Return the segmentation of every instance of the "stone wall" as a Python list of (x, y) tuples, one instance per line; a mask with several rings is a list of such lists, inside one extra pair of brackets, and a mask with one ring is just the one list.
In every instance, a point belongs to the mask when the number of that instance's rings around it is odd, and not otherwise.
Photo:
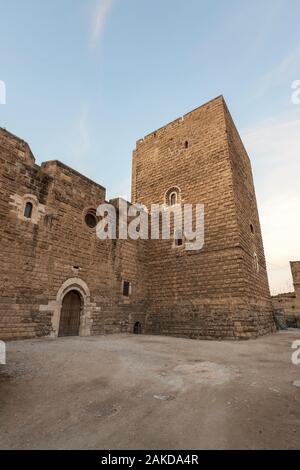
[(293, 280), (294, 288), (294, 292), (283, 293), (272, 297), (272, 302), (274, 311), (281, 311), (284, 313), (287, 325), (287, 326), (300, 328), (300, 262), (299, 261), (295, 262), (290, 262), (291, 269)]
[(238, 237), (237, 246), (239, 250), (241, 264), (240, 269), (240, 275), (243, 280), (243, 288), (240, 293), (244, 306), (243, 312), (245, 312), (246, 318), (241, 317), (241, 324), (238, 329), (255, 334), (263, 334), (267, 333), (274, 328), (273, 312), (269, 288), (264, 250), (259, 217), (257, 206), (251, 163), (240, 137), (225, 103), (224, 106), (226, 125), (226, 130), (232, 174), (233, 191), (234, 195), (236, 216), (236, 221), (238, 229)]
[[(37, 165), (28, 144), (0, 128), (0, 339), (54, 336), (58, 334), (63, 299), (70, 290), (78, 291), (82, 300), (80, 335), (89, 335), (133, 331), (136, 321), (141, 323), (143, 332), (197, 338), (216, 339), (250, 338), (273, 331), (274, 327), (266, 272), (264, 255), (250, 162), (222, 97), (219, 97), (139, 140), (133, 155), (132, 188), (132, 201), (147, 205), (164, 203), (175, 188), (179, 203), (205, 204), (205, 242), (203, 250), (187, 251), (184, 243), (177, 247), (173, 240), (98, 240), (94, 229), (87, 226), (85, 218), (87, 214), (95, 214), (96, 207), (106, 199), (105, 189), (57, 160)], [(130, 295), (125, 297), (122, 288), (124, 280), (130, 282)], [(30, 219), (23, 216), (28, 203), (33, 207)], [(111, 204), (118, 205), (118, 200), (112, 200)]]
[[(72, 289), (79, 291), (84, 301), (81, 322), (81, 334), (98, 334), (125, 331), (132, 326), (136, 315), (139, 319), (144, 312), (145, 292), (143, 281), (144, 260), (143, 255), (143, 245), (130, 241), (112, 240), (100, 241), (96, 236), (95, 230), (88, 227), (84, 221), (85, 213), (91, 209), (95, 210), (100, 203), (105, 201), (105, 189), (58, 161), (45, 162), (41, 167), (36, 165), (28, 146), (19, 139), (4, 130), (0, 130), (0, 266), (0, 335), (1, 339), (35, 337), (49, 335), (57, 335), (62, 301), (65, 294)], [(122, 279), (132, 282), (131, 296), (125, 299), (122, 293)], [(34, 205), (31, 219), (24, 218), (24, 207), (28, 200)]]
[(205, 210), (205, 246), (201, 251), (187, 252), (183, 247), (174, 247), (172, 241), (154, 242), (149, 243), (149, 283), (151, 287), (150, 304), (147, 314), (149, 333), (167, 334), (197, 338), (220, 338), (224, 339), (256, 337), (274, 330), (274, 324), (261, 235), (250, 162), (222, 97), (221, 96), (138, 141), (133, 157), (132, 202), (141, 202), (148, 207), (154, 203), (162, 203), (170, 187), (179, 188), (181, 203), (203, 203)]

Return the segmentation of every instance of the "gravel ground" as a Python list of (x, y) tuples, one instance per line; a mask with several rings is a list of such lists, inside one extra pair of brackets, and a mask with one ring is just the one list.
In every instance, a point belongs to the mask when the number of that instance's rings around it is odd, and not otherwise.
[(300, 449), (300, 389), (292, 384), (300, 378), (300, 366), (291, 364), (292, 342), (300, 339), (300, 330), (289, 331), (245, 342), (212, 342), (164, 337), (122, 335), (82, 338), (67, 338), (19, 341), (7, 343), (7, 365), (0, 368), (0, 449), (235, 449)]

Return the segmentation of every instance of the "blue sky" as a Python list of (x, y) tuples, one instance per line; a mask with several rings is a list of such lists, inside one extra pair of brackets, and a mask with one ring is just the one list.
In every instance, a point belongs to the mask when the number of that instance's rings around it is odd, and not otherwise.
[(51, 159), (59, 159), (107, 187), (108, 197), (130, 196), (131, 154), (137, 139), (218, 95), (223, 93), (252, 160), (272, 292), (283, 291), (291, 288), (288, 261), (300, 259), (299, 233), (300, 229), (300, 184), (300, 107), (291, 102), (291, 83), (300, 79), (300, 0), (93, 0), (0, 0), (0, 79), (6, 83), (7, 103), (0, 106), (0, 125), (28, 141), (39, 163)]

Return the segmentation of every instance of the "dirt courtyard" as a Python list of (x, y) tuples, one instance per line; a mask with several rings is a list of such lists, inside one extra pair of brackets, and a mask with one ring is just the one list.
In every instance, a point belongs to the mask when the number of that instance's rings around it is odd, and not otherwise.
[(300, 379), (300, 367), (291, 364), (292, 342), (300, 339), (300, 330), (289, 331), (245, 342), (212, 342), (154, 336), (119, 335), (98, 337), (31, 340), (7, 343), (7, 366), (0, 365), (0, 449), (217, 449), (270, 449), (274, 448), (291, 449), (300, 448), (300, 389), (294, 386), (293, 382)]

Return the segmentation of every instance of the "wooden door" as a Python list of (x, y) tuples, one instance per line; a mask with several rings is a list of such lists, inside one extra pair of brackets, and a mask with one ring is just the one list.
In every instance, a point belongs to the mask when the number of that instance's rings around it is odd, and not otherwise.
[(142, 326), (140, 322), (136, 322), (134, 326), (134, 334), (142, 334)]
[(76, 291), (71, 291), (67, 293), (63, 300), (60, 322), (59, 331), (59, 336), (78, 336), (79, 334), (80, 321), (81, 305), (81, 298), (80, 294)]

